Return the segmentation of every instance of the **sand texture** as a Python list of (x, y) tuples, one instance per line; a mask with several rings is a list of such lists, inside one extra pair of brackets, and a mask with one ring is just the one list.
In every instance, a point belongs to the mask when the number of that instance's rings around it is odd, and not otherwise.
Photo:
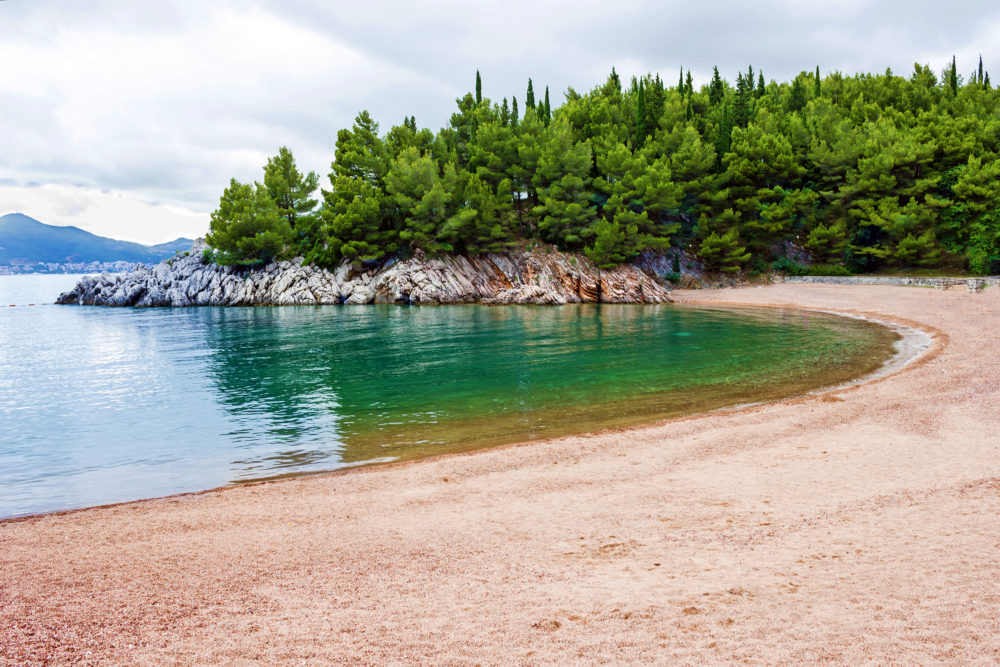
[(1000, 291), (790, 284), (733, 290), (673, 292), (679, 302), (779, 304), (860, 313), (915, 326), (934, 336), (928, 353), (904, 369), (872, 383), (771, 404), (681, 419), (644, 428), (509, 447), (433, 459), (0, 523), (0, 662), (14, 664), (54, 662), (168, 664), (322, 663), (385, 664), (689, 663), (996, 664), (1000, 659)]

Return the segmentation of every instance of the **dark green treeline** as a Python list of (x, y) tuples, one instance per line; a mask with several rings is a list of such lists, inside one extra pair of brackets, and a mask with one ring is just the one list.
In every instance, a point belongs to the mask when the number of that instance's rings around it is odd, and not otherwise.
[(315, 174), (301, 174), (287, 148), (267, 162), (263, 183), (247, 185), (233, 181), (213, 214), (208, 240), (219, 262), (250, 264), (299, 253), (318, 265), (332, 266), (344, 259), (369, 262), (393, 253), (480, 253), (505, 251), (536, 239), (569, 251), (583, 251), (602, 266), (615, 265), (647, 249), (686, 248), (713, 271), (759, 270), (776, 261), (787, 267), (792, 256), (842, 271), (875, 271), (885, 267), (934, 267), (1000, 273), (1000, 96), (981, 65), (966, 79), (952, 60), (940, 75), (920, 64), (906, 78), (893, 73), (819, 76), (819, 67), (784, 83), (766, 83), (763, 72), (740, 72), (733, 86), (715, 71), (710, 83), (695, 91), (690, 72), (681, 71), (676, 87), (666, 86), (658, 74), (635, 78), (626, 86), (615, 72), (587, 94), (568, 89), (562, 106), (552, 109), (547, 86), (539, 99), (529, 78), (521, 114), (516, 95), (497, 103), (484, 95), (484, 82), (477, 71), (475, 91), (460, 98), (448, 126), (435, 133), (408, 118), (382, 135), (367, 111), (359, 113), (352, 128), (339, 131), (332, 169), (320, 202), (311, 198), (319, 182)]

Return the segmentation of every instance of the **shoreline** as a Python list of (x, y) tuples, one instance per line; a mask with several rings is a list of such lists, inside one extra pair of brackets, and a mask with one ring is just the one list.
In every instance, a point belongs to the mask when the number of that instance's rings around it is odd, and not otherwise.
[(734, 410), (713, 411), (637, 428), (521, 444), (295, 479), (0, 521), (0, 655), (0, 661), (205, 662), (588, 662), (973, 662), (1000, 658), (1000, 560), (995, 516), (1000, 512), (1000, 342), (982, 334), (1000, 327), (1000, 304), (994, 291), (960, 293), (875, 286), (777, 285), (762, 288), (673, 293), (685, 304), (793, 307), (848, 313), (913, 327), (932, 337), (923, 354), (873, 380)]
[[(868, 316), (839, 311), (803, 308), (782, 305), (773, 307), (810, 312), (816, 312), (875, 323), (894, 331), (901, 336), (894, 344), (895, 353), (876, 370), (838, 384), (825, 385), (806, 391), (798, 391), (773, 399), (744, 402), (662, 418), (624, 426), (616, 426), (531, 440), (508, 442), (488, 446), (403, 459), (346, 463), (335, 469), (297, 472), (227, 483), (219, 486), (109, 503), (62, 509), (0, 518), (0, 524), (48, 516), (58, 516), (96, 509), (110, 508), (140, 503), (212, 493), (241, 487), (282, 482), (295, 479), (347, 474), (371, 468), (414, 464), (427, 460), (473, 454), (485, 450), (531, 446), (569, 438), (591, 437), (651, 428), (673, 422), (706, 416), (721, 412), (730, 412), (844, 390), (881, 379), (897, 372), (926, 354), (933, 342), (933, 335), (912, 326), (876, 319)], [(703, 303), (696, 300), (676, 305), (726, 305), (718, 303)], [(739, 309), (741, 304), (732, 304)]]

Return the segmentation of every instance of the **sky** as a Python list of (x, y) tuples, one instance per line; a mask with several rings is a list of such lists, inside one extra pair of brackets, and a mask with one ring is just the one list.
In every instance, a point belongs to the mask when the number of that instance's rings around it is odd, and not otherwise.
[(337, 3), (320, 0), (159, 0), (155, 3), (115, 0), (0, 0), (0, 215), (19, 211), (49, 224), (74, 225), (100, 235), (148, 243), (203, 235), (228, 179), (261, 180), (263, 163), (283, 145), (291, 148), (301, 169), (317, 171), (325, 185), (338, 129), (350, 126), (358, 111), (367, 109), (385, 130), (414, 114), (419, 125), (436, 130), (446, 124), (458, 97), (473, 88), (477, 68), (482, 73), (484, 95), (496, 100), (517, 95), (522, 105), (528, 76), (540, 95), (548, 84), (555, 107), (568, 87), (585, 92), (604, 80), (613, 65), (623, 77), (657, 71), (672, 84), (682, 67), (693, 71), (696, 86), (707, 82), (714, 64), (729, 81), (751, 64), (769, 79), (786, 80), (803, 70), (910, 73), (916, 61), (938, 71), (956, 55), (961, 73), (971, 72), (981, 56), (1000, 82), (1000, 6), (990, 2), (776, 0), (695, 2), (617, 0), (465, 2), (454, 1)]

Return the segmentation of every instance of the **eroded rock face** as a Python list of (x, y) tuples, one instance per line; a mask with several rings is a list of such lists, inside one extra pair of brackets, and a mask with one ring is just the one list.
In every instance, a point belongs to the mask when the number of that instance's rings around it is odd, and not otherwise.
[(560, 253), (550, 249), (474, 257), (456, 256), (429, 258), (420, 253), (406, 260), (391, 260), (374, 268), (360, 269), (345, 261), (333, 271), (302, 264), (301, 258), (274, 263), (251, 271), (216, 265), (203, 259), (204, 240), (197, 240), (189, 252), (149, 268), (143, 267), (126, 274), (106, 274), (82, 279), (72, 290), (59, 296), (57, 303), (120, 306), (173, 306), (222, 305), (226, 306), (397, 303), (431, 304), (436, 303), (555, 304), (587, 302), (621, 303), (660, 303), (670, 301), (667, 291), (644, 271), (627, 264), (608, 270), (598, 270), (585, 256)]

